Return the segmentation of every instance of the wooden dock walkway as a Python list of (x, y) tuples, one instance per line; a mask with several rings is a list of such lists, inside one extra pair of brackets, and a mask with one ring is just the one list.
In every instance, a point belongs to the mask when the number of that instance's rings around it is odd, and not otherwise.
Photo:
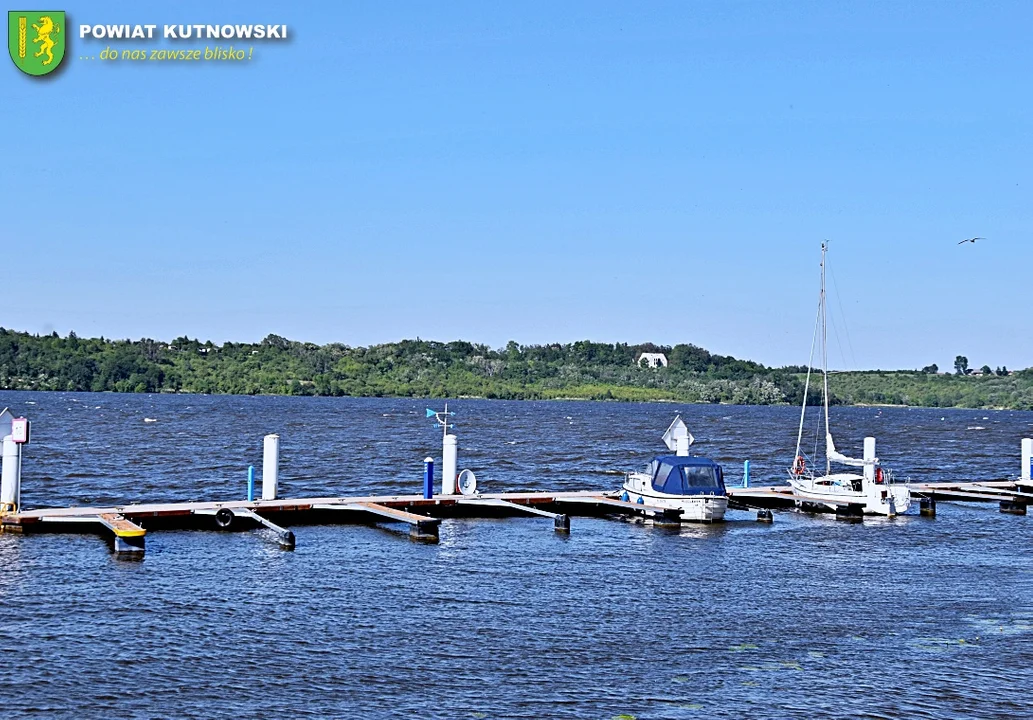
[[(986, 502), (998, 502), (1002, 512), (1022, 515), (1026, 514), (1026, 505), (1033, 502), (1033, 488), (1019, 485), (1014, 481), (995, 481), (983, 482), (966, 481), (952, 482), (909, 483), (912, 498), (921, 504), (924, 514), (930, 515), (935, 514), (935, 501)], [(736, 509), (756, 509), (783, 510), (795, 508), (799, 500), (811, 500), (816, 503), (837, 503), (829, 498), (794, 495), (789, 485), (727, 488), (729, 499), (729, 507)], [(845, 500), (837, 504), (847, 507), (852, 504)]]
[[(438, 496), (428, 499), (420, 495), (299, 498), (249, 501), (245, 500), (132, 504), (122, 506), (49, 508), (12, 513), (0, 516), (0, 532), (93, 532), (109, 535), (118, 553), (143, 554), (148, 531), (165, 529), (232, 530), (268, 529), (283, 549), (294, 549), (296, 535), (284, 526), (344, 523), (380, 524), (385, 522), (409, 525), (411, 539), (437, 543), (442, 518), (483, 518), (528, 515), (552, 519), (556, 532), (570, 533), (570, 516), (615, 516), (636, 518), (660, 527), (679, 527), (681, 511), (620, 500), (616, 492), (566, 491), (562, 492), (517, 492)], [(935, 515), (935, 501), (998, 502), (1002, 512), (1025, 515), (1028, 502), (1033, 502), (1033, 488), (1017, 486), (1013, 481), (959, 482), (911, 483), (912, 496), (921, 502), (923, 515)], [(758, 520), (770, 521), (770, 510), (794, 509), (801, 498), (794, 495), (788, 485), (727, 488), (730, 509), (759, 509)]]
[(290, 549), (295, 545), (295, 534), (282, 525), (390, 522), (408, 524), (412, 539), (437, 543), (439, 537), (438, 526), (443, 518), (464, 517), (498, 517), (528, 515), (551, 518), (556, 532), (570, 532), (570, 515), (593, 516), (620, 515), (637, 517), (662, 525), (680, 524), (680, 512), (648, 505), (623, 502), (614, 497), (615, 493), (601, 493), (597, 491), (569, 491), (565, 492), (524, 492), (439, 496), (429, 499), (419, 495), (296, 498), (273, 500), (136, 504), (108, 507), (75, 507), (28, 510), (0, 517), (0, 531), (25, 533), (46, 532), (103, 532), (113, 537), (117, 552), (142, 553), (145, 547), (144, 539), (148, 530), (171, 529), (244, 530), (264, 527), (272, 530), (281, 548)]

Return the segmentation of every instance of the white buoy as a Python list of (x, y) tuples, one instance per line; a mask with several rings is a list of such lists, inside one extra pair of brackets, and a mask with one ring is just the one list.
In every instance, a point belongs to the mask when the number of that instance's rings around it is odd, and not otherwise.
[(1025, 484), (1031, 483), (1031, 463), (1033, 463), (1033, 439), (1026, 438), (1021, 440), (1021, 453), (1022, 461), (1020, 476), (1020, 480)]
[(264, 451), (262, 473), (262, 500), (275, 500), (277, 495), (279, 452), (279, 436), (275, 434), (269, 434), (264, 437)]
[(457, 461), (457, 436), (446, 434), (443, 438), (442, 479), (442, 495), (452, 495), (456, 494)]
[(8, 512), (17, 511), (20, 492), (20, 446), (13, 439), (12, 435), (6, 435), (3, 440), (2, 461), (2, 471), (0, 471), (0, 511)]
[(874, 437), (865, 437), (863, 445), (863, 459), (865, 463), (863, 469), (864, 478), (869, 483), (874, 483), (875, 475), (876, 446), (876, 441)]

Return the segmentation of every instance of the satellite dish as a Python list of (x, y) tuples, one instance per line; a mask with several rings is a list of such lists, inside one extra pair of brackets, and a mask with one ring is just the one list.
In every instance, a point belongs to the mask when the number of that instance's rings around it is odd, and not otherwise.
[(470, 470), (467, 469), (460, 472), (457, 479), (457, 485), (459, 492), (463, 495), (472, 495), (476, 493), (476, 488), (477, 486), (475, 474)]
[(663, 439), (668, 448), (680, 455), (688, 455), (688, 448), (694, 443), (694, 438), (679, 414), (671, 424), (663, 436)]

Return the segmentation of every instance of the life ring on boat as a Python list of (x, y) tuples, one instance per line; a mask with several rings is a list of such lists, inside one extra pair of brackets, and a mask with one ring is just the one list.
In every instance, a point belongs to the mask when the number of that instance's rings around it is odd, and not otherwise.
[(806, 469), (806, 465), (804, 457), (801, 455), (799, 455), (795, 458), (792, 470), (793, 474), (798, 475), (803, 475)]
[(875, 484), (884, 484), (884, 476), (883, 471), (881, 467), (876, 467), (875, 472)]

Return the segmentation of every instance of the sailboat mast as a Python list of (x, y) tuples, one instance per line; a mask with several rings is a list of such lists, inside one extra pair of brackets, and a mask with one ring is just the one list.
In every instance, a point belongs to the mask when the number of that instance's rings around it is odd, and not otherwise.
[(797, 458), (801, 456), (802, 436), (805, 420), (810, 381), (814, 362), (814, 353), (817, 340), (817, 335), (820, 322), (821, 310), (821, 303), (819, 298), (819, 305), (815, 320), (814, 328), (812, 336), (812, 343), (807, 368), (800, 419), (796, 449), (794, 457), (794, 464)]
[[(794, 469), (801, 455), (802, 436), (804, 427), (809, 389), (812, 372), (814, 365), (814, 355), (817, 342), (819, 327), (823, 327), (822, 323), (823, 317), (824, 280), (822, 280), (822, 287), (819, 296), (819, 302), (816, 314), (808, 363), (802, 402), (796, 449), (794, 457)], [(824, 255), (823, 257), (822, 269), (824, 264)]]
[(831, 463), (828, 457), (828, 438), (830, 434), (829, 419), (829, 401), (827, 359), (827, 333), (826, 310), (825, 277), (827, 243), (823, 242), (822, 247), (821, 278), (820, 304), (822, 335), (822, 355), (824, 390), (824, 408), (826, 435), (826, 475), (831, 473)]

